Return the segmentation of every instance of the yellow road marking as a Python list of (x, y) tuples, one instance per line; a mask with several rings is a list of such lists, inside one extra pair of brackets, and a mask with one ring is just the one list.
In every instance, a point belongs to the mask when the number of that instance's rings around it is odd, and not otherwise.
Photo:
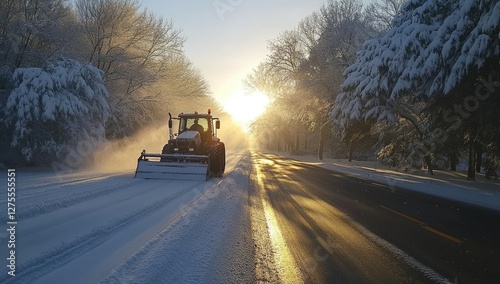
[(412, 221), (418, 224), (423, 228), (435, 234), (451, 241), (458, 244), (462, 244), (464, 241), (442, 232), (429, 226), (425, 223), (419, 220), (392, 209), (382, 205), (379, 207), (381, 207), (387, 210), (404, 218)]
[(461, 240), (449, 235), (435, 229), (426, 225), (424, 225), (423, 228), (440, 236), (454, 242), (458, 244), (462, 244), (464, 241)]
[(383, 206), (379, 206), (398, 215), (402, 217), (417, 223), (422, 226), (426, 224), (425, 223), (419, 220), (404, 214), (390, 208)]

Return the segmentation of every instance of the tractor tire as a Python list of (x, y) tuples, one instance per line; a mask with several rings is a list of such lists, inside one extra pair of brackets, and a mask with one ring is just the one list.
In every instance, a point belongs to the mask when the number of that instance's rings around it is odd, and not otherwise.
[(215, 177), (222, 177), (223, 173), (224, 173), (225, 163), (225, 159), (223, 160), (221, 155), (225, 155), (225, 151), (224, 147), (221, 148), (220, 144), (218, 145), (211, 145), (209, 154), (210, 160), (210, 176)]
[[(173, 145), (168, 143), (166, 144), (165, 144), (163, 148), (161, 153), (164, 154), (173, 154), (174, 152)], [(164, 158), (161, 158), (160, 161), (162, 162), (166, 162), (168, 161)]]
[(225, 171), (226, 157), (225, 144), (222, 142), (219, 143), (220, 159), (221, 159), (220, 176), (221, 176), (221, 178)]
[(174, 153), (173, 146), (173, 145), (168, 143), (166, 144), (165, 144), (162, 150), (162, 154), (172, 154)]

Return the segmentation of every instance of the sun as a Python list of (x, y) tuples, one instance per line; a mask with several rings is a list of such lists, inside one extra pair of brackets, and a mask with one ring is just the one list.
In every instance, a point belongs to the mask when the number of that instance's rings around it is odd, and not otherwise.
[(242, 127), (244, 131), (248, 131), (251, 123), (256, 119), (263, 113), (264, 113), (269, 103), (269, 97), (263, 93), (257, 91), (246, 93), (244, 91), (240, 91), (233, 94), (223, 105), (224, 110), (230, 114)]

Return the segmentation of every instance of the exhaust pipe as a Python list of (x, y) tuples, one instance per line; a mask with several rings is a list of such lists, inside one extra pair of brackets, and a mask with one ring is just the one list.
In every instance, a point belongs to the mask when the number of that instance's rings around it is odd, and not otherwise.
[(173, 129), (173, 125), (171, 113), (169, 113), (169, 119), (168, 123), (169, 129), (169, 135), (170, 139), (173, 139), (174, 138)]

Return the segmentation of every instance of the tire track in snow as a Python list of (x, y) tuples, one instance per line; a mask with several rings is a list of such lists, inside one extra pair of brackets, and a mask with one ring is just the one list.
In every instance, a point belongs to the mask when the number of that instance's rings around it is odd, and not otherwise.
[(184, 209), (184, 213), (167, 227), (146, 243), (99, 283), (256, 283), (253, 256), (254, 245), (252, 241), (250, 218), (248, 210), (248, 192), (249, 176), (251, 168), (249, 155), (244, 155), (230, 173)]
[(126, 214), (118, 218), (114, 218), (105, 225), (96, 227), (88, 233), (75, 238), (69, 242), (64, 242), (59, 245), (44, 252), (35, 257), (31, 258), (17, 268), (19, 272), (15, 278), (5, 279), (4, 274), (0, 278), (0, 282), (5, 283), (32, 283), (44, 275), (60, 267), (83, 254), (105, 242), (112, 236), (119, 231), (141, 220), (147, 216), (152, 214), (187, 192), (181, 191), (176, 194), (163, 198), (141, 208)]
[[(132, 180), (128, 177), (118, 183), (114, 179), (112, 184), (93, 186), (89, 186), (89, 183), (77, 183), (79, 185), (74, 188), (69, 189), (65, 187), (74, 186), (77, 182), (64, 185), (64, 192), (55, 192), (56, 197), (48, 199), (45, 197), (43, 201), (36, 200), (26, 200), (22, 195), (18, 199), (18, 204), (19, 204), (16, 216), (17, 221), (21, 221), (68, 207), (94, 199), (102, 197), (127, 188), (132, 187), (141, 182), (141, 180)], [(6, 222), (6, 216), (2, 216), (1, 221)], [(92, 178), (88, 180), (95, 181)]]
[(111, 177), (119, 175), (115, 173), (113, 174), (90, 174), (86, 175), (83, 173), (76, 174), (63, 176), (40, 174), (29, 176), (24, 176), (25, 173), (21, 171), (19, 175), (20, 186), (23, 188), (22, 196), (36, 195), (47, 191), (51, 191), (55, 188), (59, 188), (89, 182), (102, 180)]

